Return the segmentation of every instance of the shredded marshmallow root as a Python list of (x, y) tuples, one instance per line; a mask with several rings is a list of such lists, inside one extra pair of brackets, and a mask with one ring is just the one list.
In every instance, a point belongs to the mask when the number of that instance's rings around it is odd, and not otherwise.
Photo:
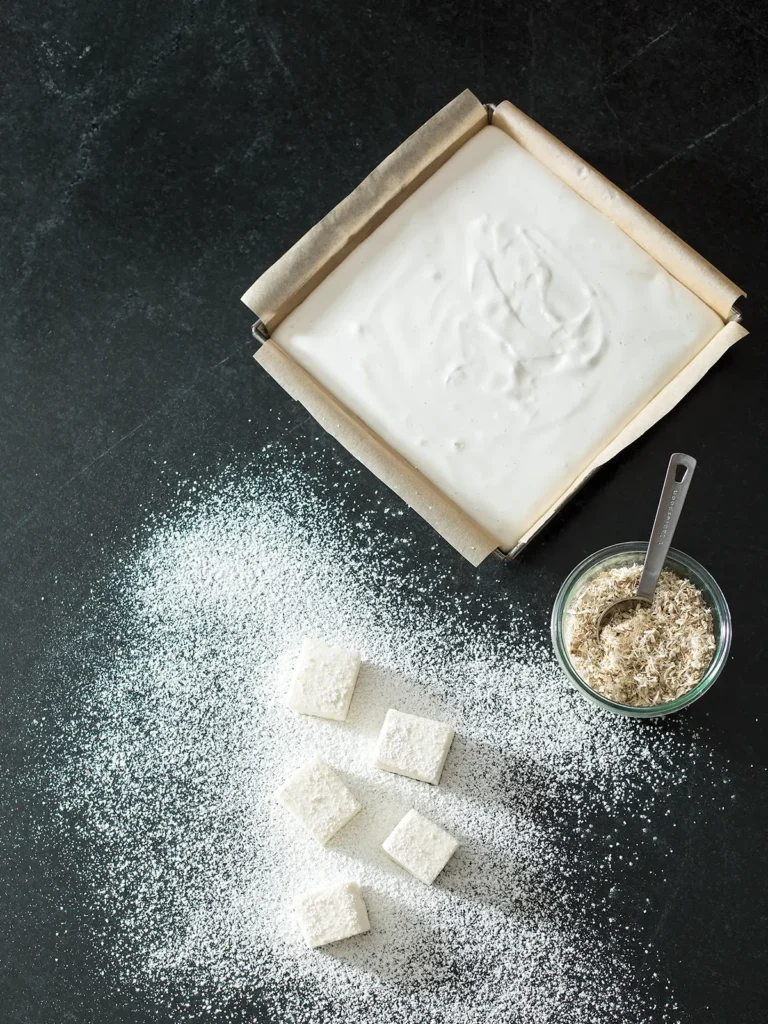
[(590, 687), (615, 702), (640, 707), (666, 704), (690, 691), (702, 679), (716, 648), (712, 613), (701, 592), (691, 581), (668, 570), (661, 573), (651, 606), (640, 605), (614, 614), (597, 634), (597, 626), (601, 613), (612, 603), (635, 593), (642, 571), (642, 565), (612, 567), (597, 574), (586, 584), (570, 611), (567, 632), (569, 649), (574, 666)]

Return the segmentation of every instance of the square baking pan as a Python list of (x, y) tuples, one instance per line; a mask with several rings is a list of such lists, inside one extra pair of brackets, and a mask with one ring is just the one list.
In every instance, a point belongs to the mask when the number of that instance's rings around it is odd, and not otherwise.
[[(508, 561), (517, 555), (596, 470), (662, 418), (696, 383), (730, 346), (746, 334), (734, 304), (744, 292), (622, 191), (511, 103), (482, 104), (467, 90), (430, 119), (389, 156), (357, 188), (293, 246), (248, 289), (242, 300), (258, 317), (252, 331), (262, 345), (254, 357), (266, 371), (360, 461), (409, 504), (475, 566), (491, 553)], [(667, 382), (573, 478), (563, 478), (560, 496), (522, 531), (512, 546), (501, 545), (497, 536), (475, 520), (290, 355), (271, 335), (277, 326), (312, 293), (330, 273), (463, 145), (489, 123), (499, 128), (544, 167), (610, 221), (715, 313), (722, 324), (713, 337)]]

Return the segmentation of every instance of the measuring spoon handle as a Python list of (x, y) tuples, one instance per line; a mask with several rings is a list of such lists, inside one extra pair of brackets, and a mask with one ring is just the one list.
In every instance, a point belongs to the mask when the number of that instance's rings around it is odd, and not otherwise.
[(651, 601), (667, 557), (696, 465), (696, 460), (691, 456), (681, 453), (676, 453), (671, 456), (652, 530), (642, 574), (636, 593), (638, 597)]

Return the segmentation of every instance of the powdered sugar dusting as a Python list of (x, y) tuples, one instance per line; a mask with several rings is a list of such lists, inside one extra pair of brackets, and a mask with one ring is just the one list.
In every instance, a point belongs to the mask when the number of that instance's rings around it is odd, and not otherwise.
[[(99, 626), (83, 635), (70, 668), (84, 711), (62, 735), (55, 784), (61, 823), (105, 922), (101, 949), (116, 983), (150, 993), (178, 1019), (278, 1020), (290, 1023), (409, 1021), (598, 1023), (678, 1020), (671, 999), (660, 1006), (629, 978), (636, 938), (615, 920), (596, 892), (612, 870), (612, 853), (596, 838), (605, 816), (653, 816), (657, 792), (681, 782), (699, 752), (695, 740), (604, 715), (570, 691), (549, 651), (521, 617), (472, 627), (460, 595), (446, 602), (392, 544), (378, 554), (369, 529), (364, 536), (317, 494), (301, 471), (282, 468), (253, 480), (224, 478), (202, 498), (156, 523), (112, 582), (111, 603), (97, 595), (86, 616)], [(346, 723), (295, 715), (285, 705), (286, 687), (303, 635), (361, 652), (363, 664)], [(451, 723), (457, 732), (438, 788), (377, 770), (371, 764), (375, 740), (388, 707)], [(273, 800), (273, 792), (300, 764), (317, 754), (335, 769), (364, 807), (323, 849)], [(372, 931), (321, 950), (306, 949), (290, 907), (294, 893), (348, 879), (362, 883)], [(428, 888), (387, 859), (380, 844), (412, 805), (461, 843), (435, 884)]]

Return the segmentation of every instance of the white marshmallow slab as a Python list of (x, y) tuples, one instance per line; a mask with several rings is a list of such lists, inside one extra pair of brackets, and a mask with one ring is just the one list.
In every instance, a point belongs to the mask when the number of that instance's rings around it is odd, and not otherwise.
[(459, 844), (450, 834), (419, 813), (411, 808), (381, 845), (383, 849), (395, 863), (426, 884), (431, 884), (442, 870), (456, 850)]
[(358, 653), (329, 645), (321, 640), (305, 638), (291, 679), (287, 703), (292, 710), (298, 713), (339, 721), (346, 719), (360, 666), (360, 657)]
[(293, 901), (301, 930), (308, 945), (313, 948), (370, 931), (369, 920), (361, 889), (357, 882), (349, 881), (315, 890), (296, 896)]
[(444, 723), (390, 709), (386, 714), (377, 742), (374, 764), (380, 769), (432, 784), (437, 786), (454, 734), (454, 728)]
[(361, 805), (335, 772), (317, 756), (299, 768), (275, 793), (276, 801), (291, 813), (302, 826), (321, 843), (326, 843), (361, 809)]
[(500, 128), (489, 124), (477, 132), (336, 266), (271, 332), (277, 344), (380, 438), (509, 550), (545, 515), (597, 456), (724, 326), (715, 312), (664, 269), (609, 218), (593, 207)]

